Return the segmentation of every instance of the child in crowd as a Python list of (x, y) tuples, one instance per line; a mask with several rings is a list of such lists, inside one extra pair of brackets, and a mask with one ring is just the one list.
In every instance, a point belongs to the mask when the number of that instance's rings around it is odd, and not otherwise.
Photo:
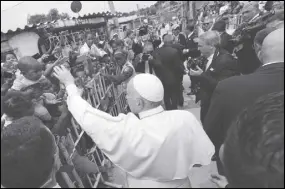
[(12, 123), (13, 121), (25, 116), (32, 116), (34, 113), (34, 106), (32, 102), (29, 98), (18, 91), (14, 91), (14, 92), (9, 93), (3, 97), (2, 110), (4, 114), (1, 117), (1, 124), (3, 121), (3, 126), (5, 127)]
[(80, 55), (88, 54), (89, 55), (92, 57), (100, 57), (101, 55), (99, 48), (94, 44), (94, 38), (92, 34), (93, 33), (86, 33), (86, 41), (84, 45), (80, 48)]
[[(51, 98), (47, 99), (47, 96), (43, 95), (45, 93), (53, 93), (52, 85), (48, 79), (43, 75), (43, 65), (41, 64), (35, 59), (31, 57), (24, 57), (19, 60), (19, 62), (18, 67), (20, 71), (20, 73), (16, 74), (16, 78), (11, 88), (11, 90), (18, 91), (22, 91), (23, 94), (29, 96), (33, 102), (35, 106), (35, 115), (41, 119), (45, 121), (47, 121), (51, 120), (51, 116), (47, 110), (44, 106), (44, 100), (47, 102), (56, 103), (55, 99), (55, 95), (51, 100)], [(48, 95), (51, 96), (53, 95)]]
[(17, 69), (17, 65), (18, 63), (17, 59), (15, 55), (11, 53), (8, 53), (7, 55), (6, 53), (5, 62), (2, 66), (1, 64), (1, 71), (2, 69), (5, 73), (6, 72), (13, 74), (16, 73)]

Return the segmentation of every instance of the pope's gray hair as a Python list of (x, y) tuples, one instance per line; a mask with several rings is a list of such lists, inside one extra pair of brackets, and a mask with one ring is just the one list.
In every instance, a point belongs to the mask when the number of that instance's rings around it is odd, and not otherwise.
[(199, 36), (199, 40), (200, 40), (206, 43), (206, 45), (208, 45), (214, 47), (218, 47), (220, 43), (221, 40), (220, 35), (218, 31), (216, 31), (210, 30), (212, 31), (208, 31)]

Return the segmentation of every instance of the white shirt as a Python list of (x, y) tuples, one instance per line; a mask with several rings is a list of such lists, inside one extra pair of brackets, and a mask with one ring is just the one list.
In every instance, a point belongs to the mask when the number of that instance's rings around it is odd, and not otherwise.
[(45, 76), (42, 75), (40, 79), (36, 81), (33, 81), (26, 78), (18, 71), (16, 73), (16, 79), (15, 79), (11, 88), (11, 89), (18, 90), (18, 91), (21, 90), (21, 89), (32, 85), (35, 84), (44, 79), (46, 79)]
[(193, 30), (188, 36), (188, 39), (191, 37), (194, 32)]
[(260, 15), (259, 14), (259, 13), (255, 15), (249, 22), (251, 22)]
[(214, 55), (213, 53), (208, 59), (208, 61), (206, 65), (206, 69), (207, 71), (210, 66), (212, 62)]
[(59, 184), (58, 183), (52, 188), (61, 188)]
[(265, 66), (278, 63), (281, 63), (281, 61), (276, 61), (278, 62), (271, 62), (263, 64), (262, 66)]
[(73, 84), (66, 87), (68, 95), (67, 101), (68, 109), (82, 128), (93, 140), (107, 157), (117, 166), (127, 173), (127, 179), (130, 187), (144, 187), (142, 184), (149, 187), (154, 186), (158, 186), (165, 181), (175, 182), (180, 179), (188, 179), (188, 174), (193, 165), (197, 164), (206, 165), (210, 164), (213, 155), (215, 151), (214, 146), (204, 131), (199, 121), (190, 112), (181, 110), (166, 111), (160, 106), (151, 110), (140, 113), (140, 119), (136, 117), (133, 113), (121, 114), (115, 117), (94, 108), (84, 100), (78, 94), (76, 86)]
[(4, 126), (4, 128), (13, 123), (12, 119), (5, 114), (3, 114), (1, 118), (1, 123), (4, 122), (3, 128)]
[(97, 56), (101, 57), (105, 54), (107, 53), (101, 50), (94, 44), (93, 44), (90, 49), (87, 44), (86, 42), (80, 49), (80, 55), (82, 55), (86, 54), (90, 52), (96, 55)]

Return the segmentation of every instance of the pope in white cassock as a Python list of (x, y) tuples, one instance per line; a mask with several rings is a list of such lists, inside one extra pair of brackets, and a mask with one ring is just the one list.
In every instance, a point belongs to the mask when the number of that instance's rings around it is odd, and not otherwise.
[[(191, 187), (189, 178), (188, 177), (189, 171), (195, 164), (206, 165), (210, 164), (214, 151), (214, 146), (204, 131), (200, 123), (191, 112), (181, 110), (165, 111), (161, 105), (163, 100), (164, 89), (161, 82), (156, 76), (148, 74), (138, 74), (129, 81), (127, 88), (127, 100), (132, 113), (124, 114), (119, 114), (116, 118), (110, 115), (92, 107), (88, 102), (81, 98), (74, 83), (74, 79), (68, 70), (63, 67), (55, 67), (55, 75), (66, 87), (68, 95), (67, 104), (69, 110), (82, 128), (93, 140), (104, 153), (112, 162), (126, 173), (127, 187), (139, 188), (144, 187), (165, 188), (176, 188)], [(134, 115), (138, 114), (139, 118)]]

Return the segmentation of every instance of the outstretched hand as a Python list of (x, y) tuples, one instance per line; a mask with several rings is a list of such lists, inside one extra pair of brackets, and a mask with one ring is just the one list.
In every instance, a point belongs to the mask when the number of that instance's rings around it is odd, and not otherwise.
[(228, 183), (227, 179), (223, 176), (216, 174), (212, 174), (211, 177), (211, 181), (216, 184), (218, 188), (227, 188), (225, 187), (229, 184)]
[(61, 65), (62, 66), (56, 66), (54, 69), (54, 76), (62, 83), (66, 86), (70, 84), (74, 84), (75, 82), (74, 77), (73, 77), (68, 69)]

